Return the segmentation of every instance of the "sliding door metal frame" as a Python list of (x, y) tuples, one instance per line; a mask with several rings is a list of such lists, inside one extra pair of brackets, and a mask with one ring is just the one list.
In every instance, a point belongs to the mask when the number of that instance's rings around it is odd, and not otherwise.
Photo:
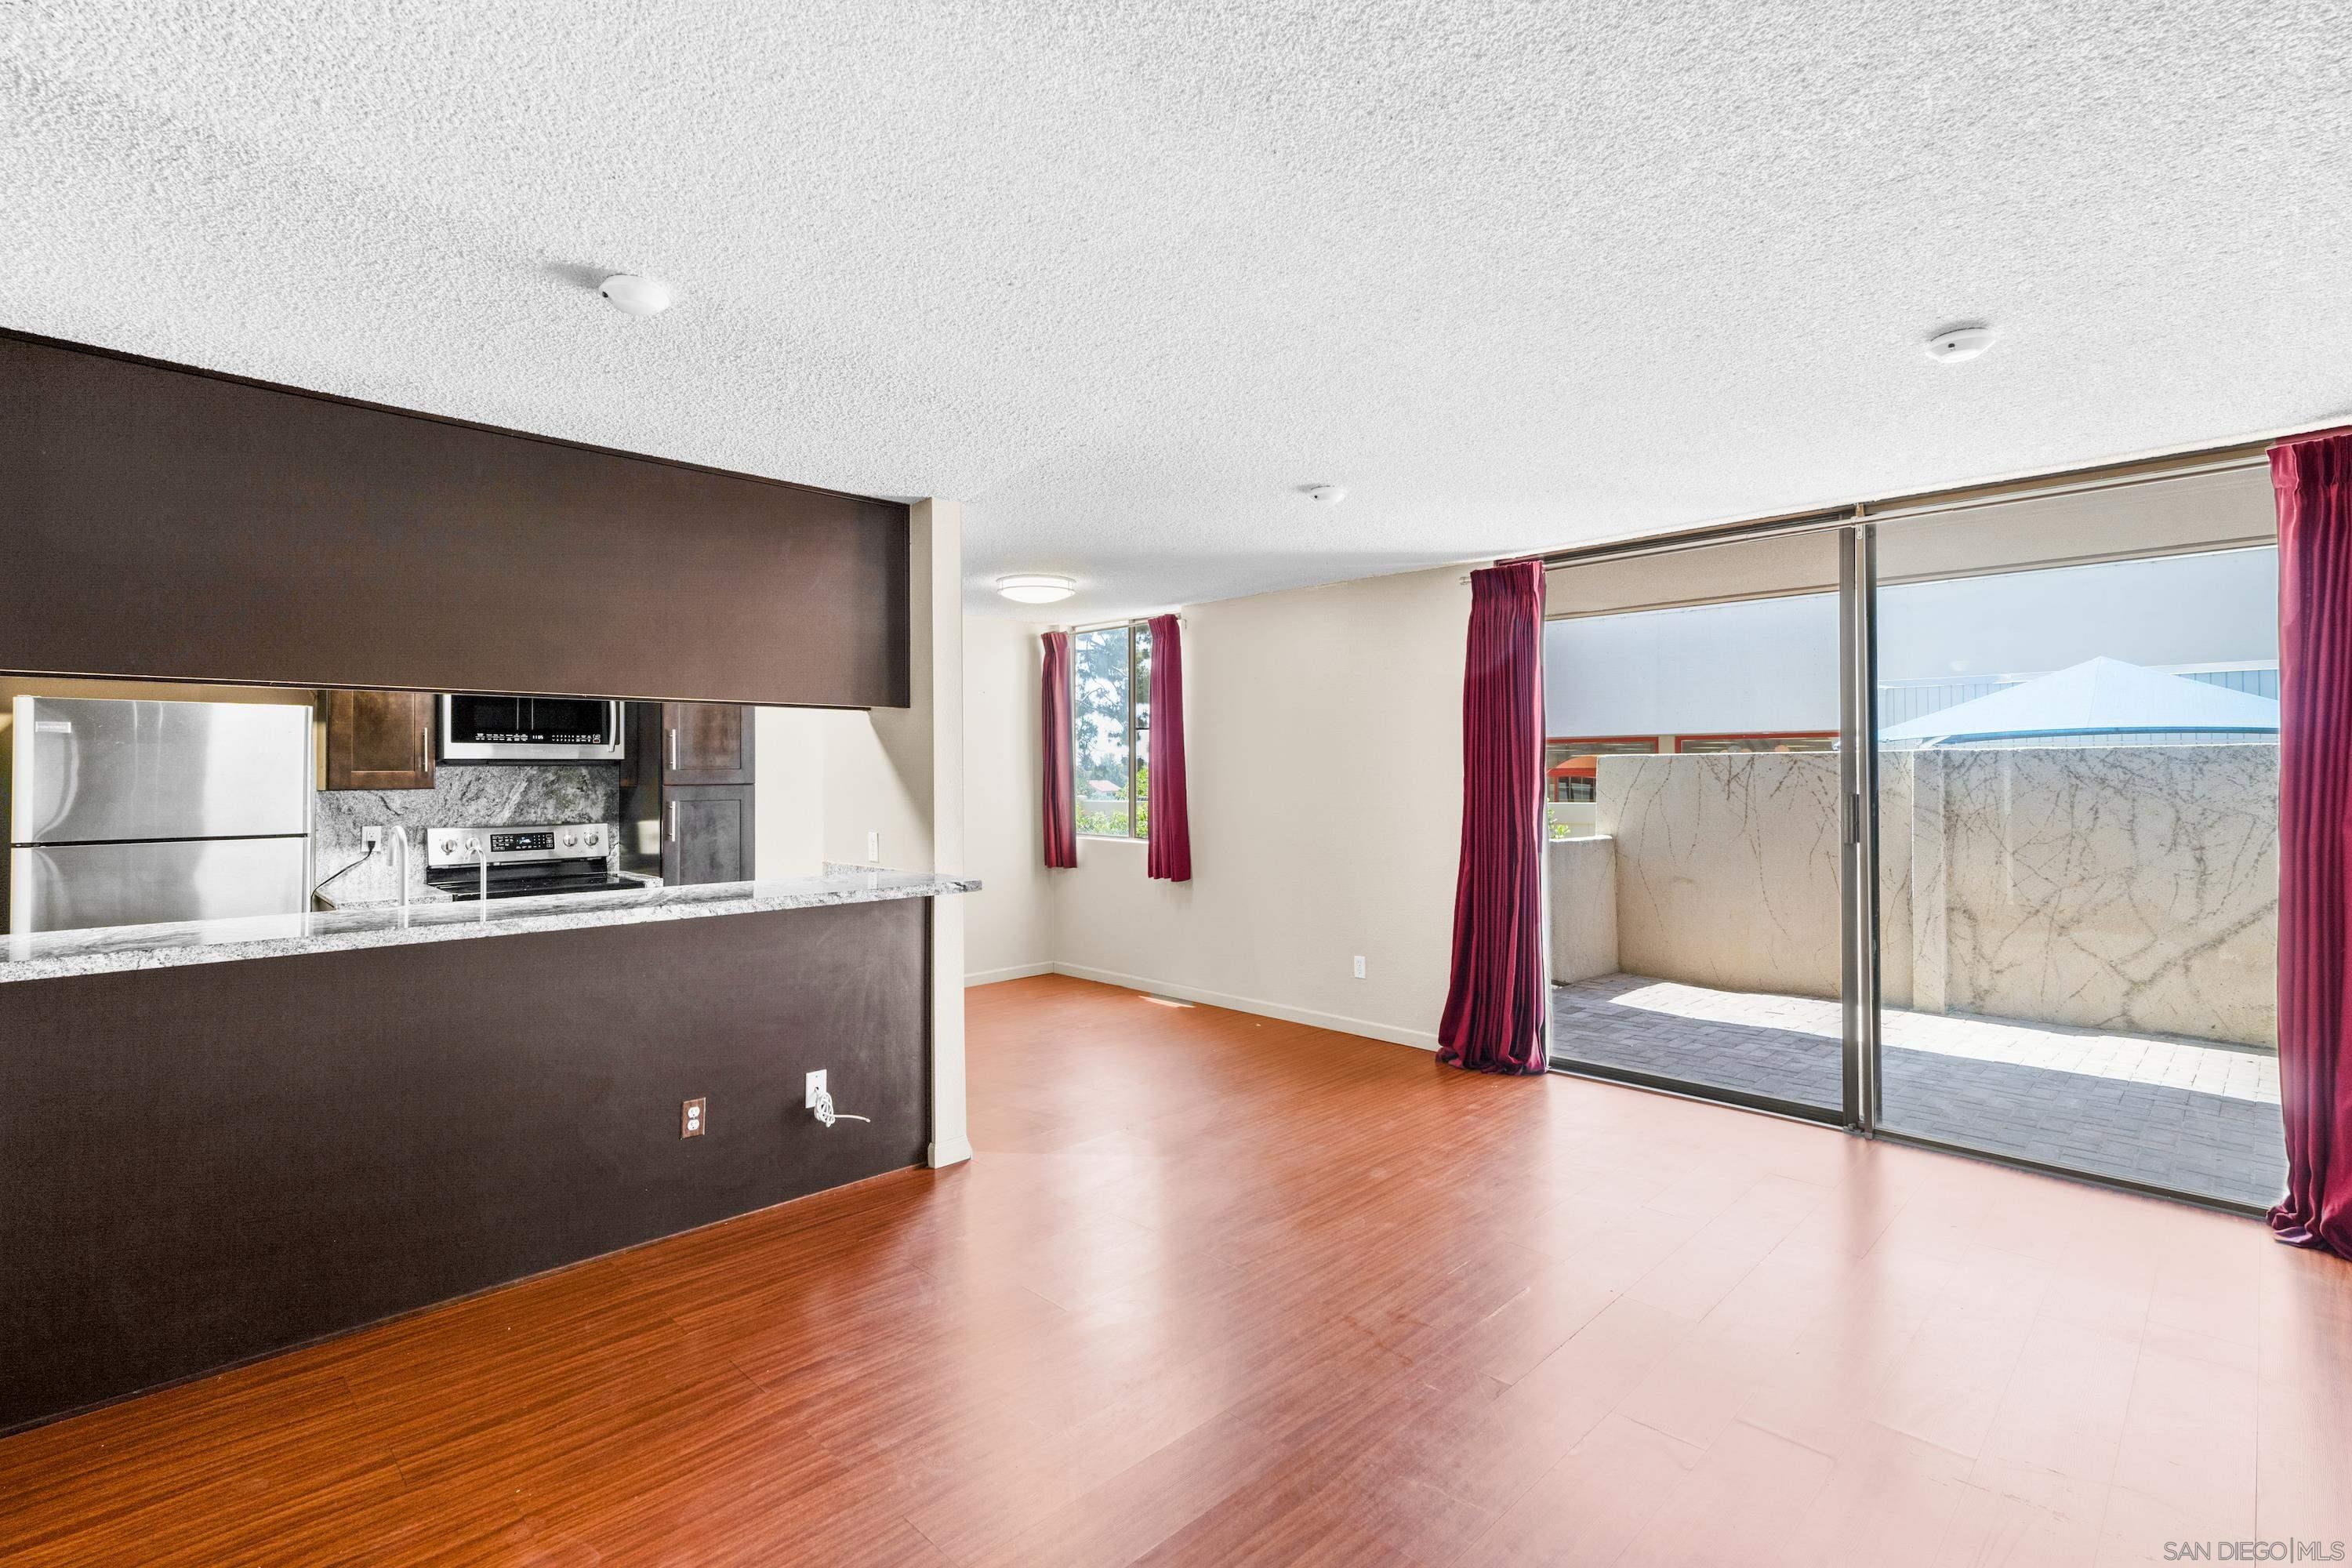
[(1574, 547), (1531, 555), (1551, 568), (1702, 548), (1708, 545), (1856, 525), (1867, 515), (1881, 521), (1907, 520), (1989, 505), (2094, 490), (2116, 489), (2266, 463), (2272, 445), (2343, 423), (2340, 416), (2260, 439), (1998, 481), (1926, 491)]
[[(1874, 736), (1874, 646), (1866, 613), (1857, 626), (1850, 584), (1869, 584), (1867, 545), (1856, 542), (1871, 531), (1851, 525), (1858, 508), (1832, 514), (1810, 514), (1681, 539), (1654, 550), (1606, 549), (1593, 560), (1694, 549), (1769, 535), (1835, 531), (1840, 559), (1841, 780), (1843, 813), (1841, 877), (1854, 878), (1856, 863), (1872, 868), (1875, 827), (1875, 760), (1872, 746), (1854, 742)], [(1853, 900), (1841, 889), (1843, 1105), (1825, 1106), (1583, 1059), (1551, 1057), (1553, 1071), (1851, 1131), (1864, 1131), (1859, 1085), (1875, 1086), (1875, 1062), (1864, 1059), (1864, 1045), (1875, 1040), (1876, 1005), (1862, 1003), (1874, 986), (1876, 939), (1874, 883), (1873, 899), (1859, 929)], [(1546, 556), (1546, 568), (1584, 562)]]
[(1874, 525), (1861, 523), (1840, 533), (1841, 729), (1841, 919), (1844, 1125), (1865, 1137), (1874, 1134), (1879, 1118), (1879, 1037), (1878, 805), (1874, 597)]
[(1547, 570), (1703, 549), (1717, 545), (1848, 528), (1860, 514), (1860, 507), (1847, 506), (1824, 510), (1818, 510), (1633, 540), (1600, 543), (1546, 553), (1538, 557)]

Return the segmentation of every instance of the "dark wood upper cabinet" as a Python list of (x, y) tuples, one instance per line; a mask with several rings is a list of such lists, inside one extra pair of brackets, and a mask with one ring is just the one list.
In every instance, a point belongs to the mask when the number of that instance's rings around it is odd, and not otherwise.
[(328, 790), (425, 790), (434, 787), (436, 750), (433, 738), (436, 700), (430, 693), (334, 690), (321, 696), (325, 722), (324, 788)]
[(669, 784), (748, 784), (754, 781), (753, 760), (754, 709), (740, 704), (667, 703), (662, 706), (665, 776)]
[(0, 475), (5, 475), (5, 570), (0, 570), (0, 670), (365, 689), (512, 692), (839, 707), (905, 707), (910, 700), (910, 509), (903, 505), (362, 404), (0, 331)]

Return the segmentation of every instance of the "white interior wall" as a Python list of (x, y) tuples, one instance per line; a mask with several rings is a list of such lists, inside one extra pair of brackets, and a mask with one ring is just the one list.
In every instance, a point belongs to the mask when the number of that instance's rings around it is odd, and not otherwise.
[[(1048, 871), (1042, 863), (1038, 625), (1006, 617), (975, 617), (962, 627), (963, 796), (970, 829), (960, 868), (982, 878), (984, 890), (963, 900), (968, 984), (1053, 971), (1433, 1048), (1447, 982), (1460, 807), (1460, 689), (1469, 594), (1460, 567), (1210, 603), (1186, 611), (1187, 722), (1196, 879), (1181, 886), (1149, 880), (1143, 843), (1082, 837), (1076, 868)], [(778, 801), (812, 774), (820, 780), (822, 858), (861, 859), (866, 827), (880, 825), (887, 864), (922, 865), (894, 847), (919, 831), (921, 779), (897, 760), (866, 714), (762, 714), (762, 745), (773, 730), (803, 749), (797, 770), (777, 774)], [(761, 813), (771, 810), (763, 753)], [(814, 853), (804, 827), (793, 852)]]
[(965, 790), (968, 824), (965, 868), (982, 880), (982, 890), (967, 898), (967, 980), (975, 984), (1048, 972), (1055, 958), (1055, 880), (1043, 863), (1040, 647), (1043, 626), (998, 617), (968, 618), (965, 630)]
[(908, 870), (930, 868), (933, 855), (929, 818), (928, 759), (891, 744), (893, 728), (902, 727), (910, 710), (823, 713), (817, 717), (824, 740), (824, 859), (834, 862), (880, 865)]
[[(1181, 886), (1147, 879), (1143, 844), (1082, 837), (1076, 868), (1050, 872), (1054, 967), (1064, 973), (1433, 1048), (1447, 982), (1460, 807), (1460, 685), (1469, 592), (1457, 567), (1212, 603), (1186, 611), (1187, 743), (1195, 879)], [(1035, 720), (1007, 708), (971, 724), (1013, 728), (1035, 746)], [(1000, 799), (992, 829), (1014, 838)], [(1352, 977), (1355, 955), (1366, 958), (1366, 978)]]
[[(966, 622), (964, 675), (966, 814), (971, 828), (957, 869), (981, 878), (983, 890), (967, 897), (967, 976), (973, 984), (1045, 972), (1054, 964), (1055, 886), (1043, 862), (1039, 737), (1039, 634), (1045, 626), (991, 616)], [(762, 707), (757, 713), (756, 872), (764, 878), (815, 875), (825, 862), (864, 863), (867, 832), (881, 833), (881, 864), (918, 869), (930, 861), (930, 837), (916, 802), (919, 783), (893, 754), (866, 712)]]
[(825, 856), (825, 742), (829, 721), (844, 716), (814, 710), (764, 707), (756, 710), (754, 739), (755, 875), (765, 879), (818, 875)]
[[(824, 863), (875, 864), (909, 870), (931, 868), (933, 858), (927, 777), (928, 760), (885, 742), (884, 730), (907, 727), (906, 712), (762, 708), (757, 717), (756, 873), (763, 878), (815, 875)], [(878, 854), (868, 856), (869, 834), (878, 834)]]

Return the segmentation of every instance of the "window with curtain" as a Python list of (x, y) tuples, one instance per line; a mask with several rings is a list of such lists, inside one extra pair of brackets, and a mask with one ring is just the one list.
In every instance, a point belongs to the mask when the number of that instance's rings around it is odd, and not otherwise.
[(1077, 831), (1084, 836), (1139, 838), (1148, 836), (1149, 782), (1145, 743), (1150, 725), (1150, 635), (1148, 626), (1140, 622), (1079, 631), (1072, 637), (1074, 800)]

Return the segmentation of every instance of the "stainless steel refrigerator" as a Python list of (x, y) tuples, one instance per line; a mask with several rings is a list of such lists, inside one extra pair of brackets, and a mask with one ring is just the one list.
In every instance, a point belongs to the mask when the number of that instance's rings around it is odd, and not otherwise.
[(19, 697), (14, 699), (10, 816), (9, 931), (18, 933), (236, 916), (296, 913), (309, 909), (312, 772), (312, 715), (306, 706)]

